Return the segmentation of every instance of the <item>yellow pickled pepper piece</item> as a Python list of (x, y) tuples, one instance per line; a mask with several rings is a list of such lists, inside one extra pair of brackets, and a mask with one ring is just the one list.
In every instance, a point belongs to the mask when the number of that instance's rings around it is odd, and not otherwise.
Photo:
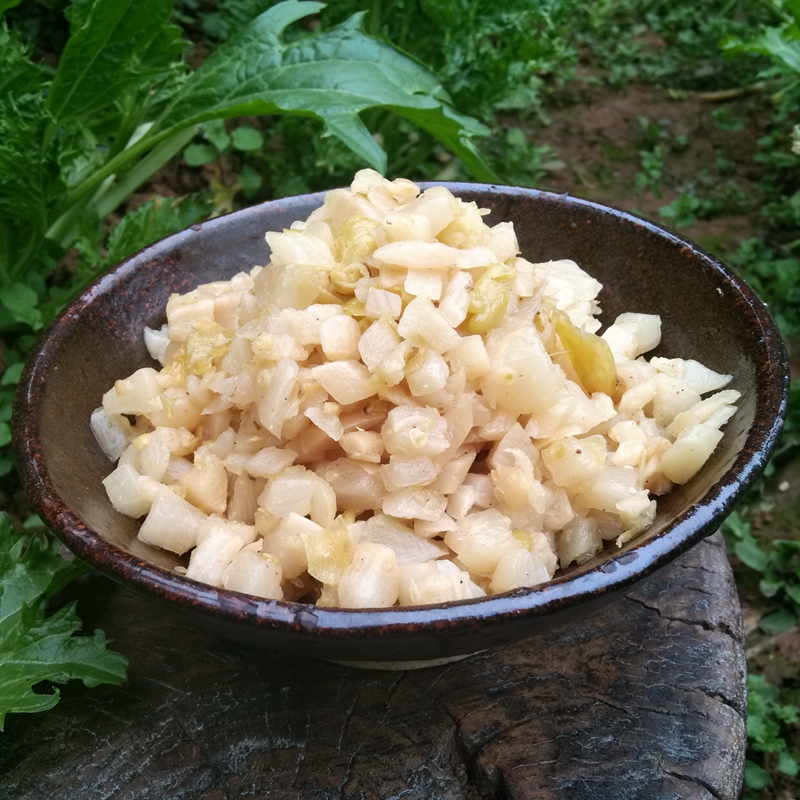
[(507, 266), (498, 264), (488, 268), (477, 281), (473, 291), (466, 328), (471, 334), (482, 334), (487, 333), (497, 327), (504, 318), (510, 297), (510, 290), (508, 284), (513, 278), (513, 270)]
[(567, 314), (558, 309), (553, 309), (552, 314), (556, 332), (584, 389), (590, 394), (600, 391), (612, 397), (616, 390), (616, 369), (613, 354), (607, 342), (595, 334), (583, 330), (572, 323)]

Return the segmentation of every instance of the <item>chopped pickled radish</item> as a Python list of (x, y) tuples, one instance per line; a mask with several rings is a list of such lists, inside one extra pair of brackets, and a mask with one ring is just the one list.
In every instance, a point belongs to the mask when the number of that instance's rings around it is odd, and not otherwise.
[(272, 256), (265, 265), (169, 298), (164, 327), (144, 330), (145, 347), (162, 369), (142, 368), (110, 387), (89, 421), (99, 447), (117, 465), (103, 482), (114, 510), (142, 521), (139, 540), (188, 558), (187, 577), (225, 589), (266, 598), (349, 608), (379, 608), (460, 601), (542, 584), (561, 569), (590, 560), (603, 548), (628, 541), (652, 525), (656, 504), (652, 498), (692, 479), (712, 455), (741, 395), (726, 385), (734, 379), (688, 358), (642, 357), (662, 340), (659, 316), (624, 312), (600, 335), (598, 296), (603, 286), (569, 259), (536, 263), (523, 259), (512, 223), (485, 224), (486, 211), (439, 186), (422, 191), (408, 179), (386, 180), (373, 170), (361, 170), (348, 188), (331, 191), (308, 219), (265, 235)]

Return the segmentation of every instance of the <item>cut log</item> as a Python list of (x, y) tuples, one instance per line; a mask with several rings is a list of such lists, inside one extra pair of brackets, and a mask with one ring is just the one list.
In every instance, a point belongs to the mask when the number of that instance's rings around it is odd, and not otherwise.
[(402, 800), (601, 800), (736, 799), (741, 787), (745, 751), (746, 675), (740, 607), (721, 540), (718, 534), (700, 544), (591, 619), (524, 642), (439, 667), (403, 672), (370, 671), (278, 655), (229, 642), (190, 626), (168, 608), (137, 597), (99, 577), (83, 588), (82, 613), (90, 627), (101, 626), (132, 663), (125, 688), (69, 686), (57, 708), (42, 715), (10, 715), (0, 739), (0, 797), (10, 800), (53, 798), (60, 800), (231, 800), (244, 797)]

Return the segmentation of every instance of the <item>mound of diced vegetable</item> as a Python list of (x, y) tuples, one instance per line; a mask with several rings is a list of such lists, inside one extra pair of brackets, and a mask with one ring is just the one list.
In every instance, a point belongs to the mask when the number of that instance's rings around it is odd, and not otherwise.
[(640, 357), (660, 343), (659, 317), (626, 312), (599, 336), (598, 282), (569, 260), (532, 264), (521, 257), (512, 223), (486, 226), (483, 211), (440, 186), (421, 193), (415, 184), (367, 170), (357, 173), (350, 189), (332, 191), (308, 220), (265, 235), (272, 252), (270, 264), (169, 298), (165, 327), (144, 332), (147, 348), (163, 369), (143, 368), (109, 389), (91, 421), (102, 449), (119, 464), (104, 481), (113, 508), (134, 518), (144, 517), (138, 536), (143, 542), (181, 554), (191, 552), (185, 575), (208, 584), (264, 597), (352, 608), (439, 603), (534, 586), (550, 579), (558, 568), (593, 557), (608, 540), (625, 543), (653, 523), (656, 496), (691, 478), (715, 449), (740, 393), (721, 389), (731, 380), (690, 359)]

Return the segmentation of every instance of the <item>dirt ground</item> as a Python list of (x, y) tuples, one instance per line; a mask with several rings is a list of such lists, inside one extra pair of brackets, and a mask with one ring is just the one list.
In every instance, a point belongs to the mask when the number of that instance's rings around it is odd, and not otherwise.
[[(659, 209), (677, 199), (681, 193), (698, 184), (707, 191), (710, 186), (737, 187), (739, 204), (732, 204), (731, 212), (681, 228), (680, 233), (713, 250), (734, 247), (755, 232), (755, 209), (743, 209), (756, 194), (757, 166), (753, 160), (759, 138), (766, 132), (766, 98), (743, 96), (723, 105), (696, 94), (672, 94), (655, 86), (633, 84), (623, 93), (592, 84), (589, 75), (572, 92), (574, 103), (551, 111), (552, 124), (528, 131), (538, 145), (549, 144), (566, 167), (550, 174), (544, 184), (553, 191), (569, 193), (659, 220)], [(663, 167), (657, 193), (637, 188), (637, 173), (643, 172), (641, 153), (653, 150), (657, 145), (661, 148)]]

